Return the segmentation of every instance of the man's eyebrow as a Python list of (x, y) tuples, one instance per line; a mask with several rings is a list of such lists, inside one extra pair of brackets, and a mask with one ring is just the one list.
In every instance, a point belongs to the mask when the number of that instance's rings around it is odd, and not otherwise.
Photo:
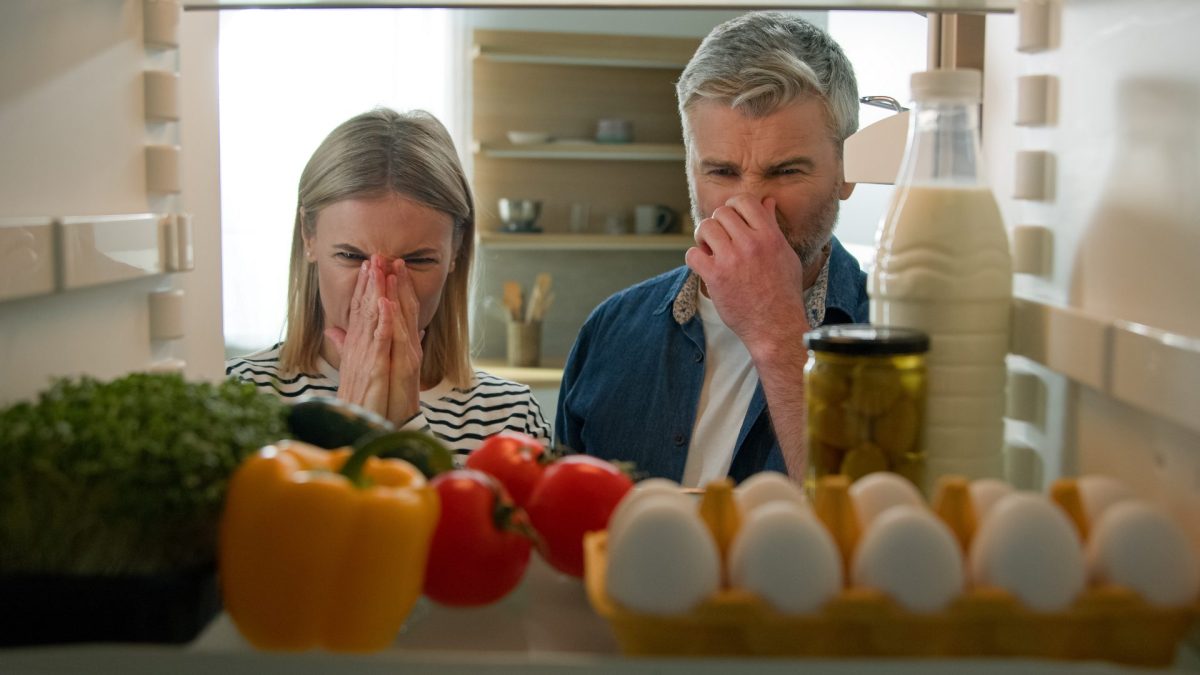
[(789, 158), (774, 164), (769, 167), (770, 171), (775, 171), (786, 168), (795, 167), (799, 167), (807, 169), (811, 169), (815, 167), (815, 163), (811, 158), (804, 156)]
[(708, 158), (710, 159), (702, 159), (700, 163), (701, 166), (708, 169), (715, 168), (737, 169), (736, 164), (730, 161), (714, 159)]

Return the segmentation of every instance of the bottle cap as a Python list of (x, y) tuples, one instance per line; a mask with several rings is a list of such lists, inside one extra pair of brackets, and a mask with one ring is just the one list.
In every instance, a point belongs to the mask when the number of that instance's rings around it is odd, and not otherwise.
[(812, 351), (865, 356), (877, 356), (925, 353), (929, 347), (929, 336), (922, 331), (897, 327), (875, 326), (867, 324), (836, 324), (823, 326), (805, 333), (803, 337), (804, 344)]
[(937, 100), (953, 100), (977, 102), (981, 100), (982, 84), (982, 76), (980, 70), (970, 69), (958, 69), (954, 70), (935, 70), (912, 73), (910, 85), (913, 99), (918, 101)]

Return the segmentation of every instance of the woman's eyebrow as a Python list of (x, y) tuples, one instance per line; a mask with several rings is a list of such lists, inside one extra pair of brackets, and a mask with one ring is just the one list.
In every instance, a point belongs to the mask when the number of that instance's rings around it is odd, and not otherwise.
[(350, 244), (342, 243), (333, 245), (333, 249), (357, 255), (366, 255), (364, 251)]
[(438, 249), (430, 247), (426, 247), (409, 252), (400, 257), (427, 256), (437, 255)]

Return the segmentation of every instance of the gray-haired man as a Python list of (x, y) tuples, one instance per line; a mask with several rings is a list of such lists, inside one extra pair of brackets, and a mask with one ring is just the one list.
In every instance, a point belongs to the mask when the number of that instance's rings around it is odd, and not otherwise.
[(795, 16), (781, 13), (751, 13), (721, 24), (706, 37), (676, 85), (687, 156), (688, 182), (696, 228), (696, 246), (686, 252), (687, 265), (627, 289), (604, 301), (587, 320), (568, 359), (560, 392), (556, 437), (570, 448), (609, 459), (634, 461), (645, 472), (695, 486), (729, 475), (737, 481), (764, 469), (783, 471), (799, 481), (805, 469), (804, 332), (820, 324), (868, 321), (865, 274), (832, 235), (840, 201), (849, 197), (854, 185), (843, 180), (842, 142), (858, 128), (858, 94), (853, 70), (841, 49), (824, 31)]

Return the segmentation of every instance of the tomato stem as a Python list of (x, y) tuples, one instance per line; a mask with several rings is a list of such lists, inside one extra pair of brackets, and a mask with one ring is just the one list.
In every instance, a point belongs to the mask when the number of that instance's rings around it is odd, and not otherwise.
[(528, 521), (527, 517), (522, 509), (513, 503), (505, 500), (502, 494), (494, 489), (495, 501), (495, 506), (493, 510), (493, 517), (494, 523), (498, 530), (515, 532), (525, 537), (535, 544), (540, 543), (538, 534)]

